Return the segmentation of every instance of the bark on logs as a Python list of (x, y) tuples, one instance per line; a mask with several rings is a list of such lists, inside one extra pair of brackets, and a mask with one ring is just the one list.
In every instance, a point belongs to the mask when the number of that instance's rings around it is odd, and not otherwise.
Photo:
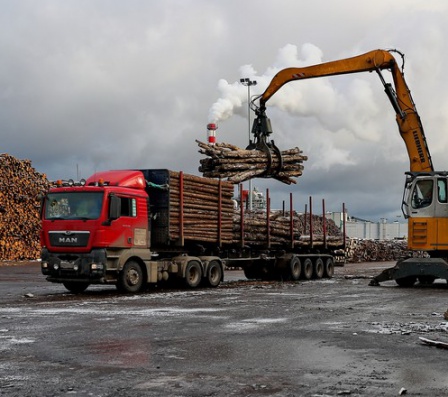
[(18, 260), (37, 259), (40, 254), (40, 244), (39, 240), (40, 226), (39, 211), (40, 205), (39, 194), (45, 192), (50, 186), (45, 174), (38, 173), (31, 165), (31, 160), (20, 160), (3, 152), (0, 156), (0, 260)]
[(230, 144), (226, 143), (209, 144), (196, 140), (200, 148), (199, 152), (209, 157), (200, 160), (201, 165), (198, 170), (206, 177), (227, 179), (230, 182), (237, 184), (255, 177), (268, 177), (276, 179), (287, 184), (296, 184), (296, 178), (302, 175), (303, 167), (303, 161), (307, 161), (307, 156), (304, 156), (299, 148), (295, 148), (287, 150), (281, 152), (281, 160), (272, 150), (271, 157), (270, 171), (269, 169), (269, 156), (264, 151), (258, 150), (246, 150)]

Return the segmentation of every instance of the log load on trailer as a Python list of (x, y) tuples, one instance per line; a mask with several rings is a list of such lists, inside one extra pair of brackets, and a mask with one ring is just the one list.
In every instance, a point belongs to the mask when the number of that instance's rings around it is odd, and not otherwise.
[(284, 278), (291, 279), (333, 276), (334, 254), (346, 246), (343, 234), (332, 231), (333, 237), (327, 231), (327, 221), (323, 218), (320, 233), (313, 233), (314, 217), (310, 209), (307, 219), (308, 226), (303, 227), (304, 220), (293, 210), (291, 197), (290, 211), (279, 214), (268, 210), (261, 219), (234, 209), (234, 187), (232, 183), (161, 169), (99, 171), (85, 181), (58, 181), (45, 195), (42, 206), (41, 257), (41, 268), (48, 281), (63, 284), (70, 292), (81, 293), (91, 284), (113, 284), (126, 293), (142, 291), (148, 284), (181, 283), (190, 288), (201, 286), (217, 287), (223, 279), (225, 265), (242, 267), (249, 278)]

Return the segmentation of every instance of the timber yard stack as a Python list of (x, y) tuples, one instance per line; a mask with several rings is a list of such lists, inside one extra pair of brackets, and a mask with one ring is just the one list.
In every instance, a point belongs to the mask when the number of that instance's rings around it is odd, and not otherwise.
[(206, 177), (227, 179), (230, 182), (237, 184), (252, 178), (268, 176), (287, 184), (295, 184), (297, 180), (293, 179), (302, 175), (303, 169), (303, 161), (307, 161), (307, 156), (304, 156), (299, 148), (295, 148), (287, 150), (281, 152), (282, 163), (275, 153), (271, 152), (271, 167), (268, 175), (267, 170), (269, 163), (269, 157), (265, 151), (259, 150), (246, 150), (230, 144), (226, 143), (207, 144), (196, 140), (200, 148), (199, 152), (209, 157), (200, 160), (201, 165), (198, 170)]
[(45, 175), (37, 172), (31, 165), (30, 160), (20, 160), (3, 152), (0, 157), (0, 260), (15, 260), (34, 259), (38, 257), (40, 252), (39, 237), (40, 225), (39, 212), (40, 202), (38, 197), (48, 189), (49, 183)]
[(401, 259), (413, 256), (416, 257), (424, 257), (428, 255), (424, 252), (412, 251), (408, 249), (406, 240), (378, 240), (356, 239), (350, 239), (349, 243), (346, 248), (346, 257), (347, 261), (352, 263), (369, 262), (397, 261)]

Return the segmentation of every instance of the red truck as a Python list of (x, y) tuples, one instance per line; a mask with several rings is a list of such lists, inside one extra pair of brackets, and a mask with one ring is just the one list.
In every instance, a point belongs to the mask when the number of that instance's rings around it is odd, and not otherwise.
[[(244, 214), (242, 210), (236, 226), (235, 215), (234, 185), (230, 183), (162, 169), (100, 171), (87, 179), (76, 183), (72, 181), (59, 181), (45, 195), (42, 206), (41, 255), (41, 270), (50, 282), (61, 283), (72, 293), (81, 293), (91, 284), (115, 284), (119, 290), (126, 292), (138, 292), (150, 284), (161, 284), (165, 282), (180, 282), (191, 289), (200, 285), (217, 287), (223, 279), (225, 265), (243, 267), (247, 278), (278, 277), (293, 279), (332, 276), (334, 267), (334, 253), (343, 247), (345, 238), (334, 244), (328, 244), (325, 239), (318, 244), (310, 236), (299, 242), (291, 219), (291, 238), (288, 243), (276, 242), (270, 235), (269, 215), (266, 219), (267, 241), (248, 242), (244, 237)], [(236, 228), (241, 237), (235, 238)]]

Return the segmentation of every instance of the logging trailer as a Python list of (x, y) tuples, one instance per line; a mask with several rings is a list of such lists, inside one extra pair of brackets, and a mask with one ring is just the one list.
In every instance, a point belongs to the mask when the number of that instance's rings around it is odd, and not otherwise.
[(41, 270), (50, 282), (61, 283), (72, 293), (81, 293), (91, 284), (115, 284), (119, 290), (126, 292), (139, 292), (149, 284), (180, 284), (192, 288), (200, 286), (216, 287), (223, 281), (225, 265), (242, 267), (248, 279), (287, 279), (291, 280), (332, 277), (334, 269), (334, 259), (345, 246), (345, 238), (328, 239), (323, 216), (323, 236), (318, 238), (312, 233), (313, 216), (310, 203), (308, 235), (303, 240), (296, 229), (291, 194), (286, 236), (277, 241), (271, 232), (277, 226), (270, 216), (269, 204), (263, 221), (255, 220), (265, 233), (256, 235), (255, 240), (249, 241), (245, 236), (245, 211), (241, 201), (239, 217), (235, 217), (234, 200), (234, 184), (227, 182), (161, 169), (100, 171), (84, 181), (58, 181), (43, 197), (41, 213)]
[[(251, 105), (256, 114), (252, 129), (255, 139), (250, 148), (270, 152), (272, 157), (277, 156), (281, 152), (269, 137), (272, 133), (271, 123), (266, 114), (266, 103), (284, 84), (294, 81), (328, 76), (376, 71), (395, 112), (399, 132), (404, 141), (410, 161), (410, 170), (406, 174), (402, 206), (403, 215), (408, 219), (408, 249), (415, 251), (426, 251), (430, 258), (409, 258), (398, 261), (393, 268), (387, 269), (373, 279), (369, 285), (378, 285), (382, 281), (395, 280), (400, 287), (411, 287), (417, 280), (422, 284), (431, 284), (438, 278), (448, 280), (448, 171), (434, 171), (422, 124), (409, 89), (404, 78), (403, 69), (399, 67), (392, 53), (398, 53), (404, 61), (404, 55), (395, 50), (375, 50), (358, 56), (299, 68), (286, 68), (276, 74), (263, 94), (254, 99)], [(386, 82), (382, 74), (382, 70), (390, 71), (394, 85)], [(275, 177), (276, 170), (267, 168), (265, 177)], [(258, 107), (255, 101), (259, 101)]]

